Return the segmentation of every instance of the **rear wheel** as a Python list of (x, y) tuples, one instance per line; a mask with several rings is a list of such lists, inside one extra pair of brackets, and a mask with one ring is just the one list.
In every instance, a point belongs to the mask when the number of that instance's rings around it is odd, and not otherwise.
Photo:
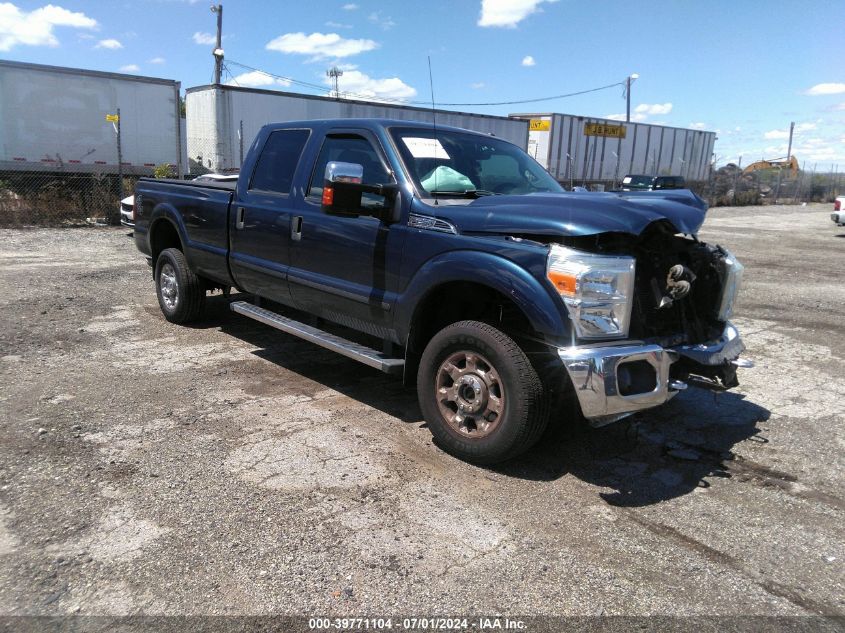
[(423, 414), (436, 441), (446, 451), (462, 459), (481, 464), (491, 464), (515, 457), (532, 446), (544, 431), (548, 420), (548, 400), (536, 371), (523, 351), (513, 339), (491, 325), (475, 321), (463, 321), (446, 327), (433, 337), (422, 355), (418, 377), (418, 396)]
[(160, 253), (156, 263), (155, 278), (158, 299), (161, 310), (167, 320), (174, 323), (186, 323), (196, 320), (200, 315), (204, 306), (205, 296), (205, 288), (202, 282), (191, 270), (184, 255), (180, 250), (173, 248), (167, 248)]

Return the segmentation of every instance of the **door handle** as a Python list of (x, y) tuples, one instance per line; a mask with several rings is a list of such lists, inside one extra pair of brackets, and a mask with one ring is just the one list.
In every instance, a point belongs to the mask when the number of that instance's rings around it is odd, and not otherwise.
[(291, 239), (294, 241), (300, 241), (302, 236), (302, 230), (303, 216), (293, 216), (291, 222)]
[(243, 207), (237, 207), (236, 222), (235, 229), (244, 229), (244, 224), (245, 208)]

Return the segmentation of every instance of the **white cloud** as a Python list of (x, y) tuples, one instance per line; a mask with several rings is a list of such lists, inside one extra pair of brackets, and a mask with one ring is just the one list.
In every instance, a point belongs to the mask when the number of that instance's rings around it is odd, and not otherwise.
[[(347, 70), (338, 80), (339, 91), (343, 97), (345, 93), (352, 93), (349, 98), (365, 98), (375, 100), (401, 100), (417, 96), (417, 91), (397, 77), (380, 79), (372, 78), (359, 70)], [(327, 77), (323, 80), (326, 85), (333, 85), (332, 80)]]
[(127, 65), (122, 66), (118, 69), (122, 72), (128, 72), (126, 73), (134, 72), (138, 72), (140, 71), (140, 67), (136, 64), (129, 64)]
[(289, 86), (291, 82), (289, 80), (277, 78), (260, 71), (250, 71), (235, 76), (225, 83), (228, 85), (255, 87), (280, 86)]
[(544, 2), (553, 2), (557, 0), (482, 0), (481, 13), (477, 25), (483, 27), (502, 27), (515, 28), (518, 23), (530, 15), (540, 10), (538, 6)]
[(845, 93), (845, 83), (821, 83), (813, 86), (807, 90), (806, 90), (804, 94), (812, 96), (838, 94)]
[(333, 21), (328, 21), (324, 23), (326, 27), (337, 29), (349, 29), (353, 26), (350, 24), (341, 23)]
[(381, 11), (377, 11), (372, 13), (368, 16), (368, 21), (379, 26), (384, 30), (389, 30), (396, 26), (396, 22), (392, 18), (388, 16), (382, 16)]
[(112, 50), (122, 49), (123, 47), (122, 42), (112, 38), (100, 40), (96, 45), (95, 48), (102, 48)]
[(689, 128), (698, 130), (702, 130), (706, 128), (706, 124), (703, 122), (694, 122), (689, 124)]
[(483, 82), (475, 82), (470, 84), (471, 89), (481, 89), (485, 87), (487, 85)]
[(97, 27), (97, 21), (80, 12), (72, 12), (64, 8), (52, 5), (47, 5), (29, 12), (24, 11), (13, 4), (8, 3), (0, 3), (0, 51), (8, 51), (18, 45), (58, 47), (59, 42), (53, 32), (55, 27), (66, 27), (92, 29)]
[(353, 11), (358, 9), (359, 7), (357, 4), (353, 3), (347, 3), (342, 6), (342, 9), (348, 11)]
[(212, 45), (216, 44), (216, 36), (210, 33), (200, 32), (195, 32), (192, 37), (193, 41), (197, 44), (202, 45)]
[(330, 58), (340, 58), (347, 57), (375, 49), (380, 45), (371, 39), (346, 39), (335, 33), (312, 33), (307, 35), (302, 32), (283, 34), (266, 44), (266, 49), (281, 52), (287, 54), (293, 54), (310, 55), (312, 61)]
[(163, 64), (166, 62), (165, 58), (161, 57), (156, 57), (149, 60), (149, 63), (154, 64)]
[(533, 56), (528, 55), (523, 58), (521, 62), (521, 65), (526, 67), (530, 67), (536, 65), (536, 61), (534, 60)]
[(668, 102), (663, 104), (639, 104), (635, 109), (636, 113), (648, 116), (649, 115), (662, 115), (669, 114), (672, 110), (673, 104)]

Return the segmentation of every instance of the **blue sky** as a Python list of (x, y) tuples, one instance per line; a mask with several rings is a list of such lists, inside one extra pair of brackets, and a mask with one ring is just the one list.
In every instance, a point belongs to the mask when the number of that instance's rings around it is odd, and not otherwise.
[[(329, 90), (326, 68), (336, 65), (343, 69), (340, 91), (388, 100), (429, 101), (428, 55), (431, 59), (436, 102), (498, 102), (558, 95), (621, 82), (634, 72), (639, 75), (632, 88), (632, 117), (641, 121), (718, 131), (717, 163), (785, 156), (789, 121), (797, 122), (793, 153), (809, 168), (845, 170), (845, 62), (841, 44), (845, 2), (716, 0), (597, 1), (543, 0), (310, 1), (226, 0), (224, 6), (226, 80), (264, 88), (324, 94)], [(31, 1), (0, 2), (0, 58), (177, 79), (186, 87), (209, 83), (212, 77), (211, 38), (216, 22), (207, 2), (184, 0), (71, 0)], [(503, 115), (513, 112), (559, 112), (596, 116), (624, 116), (625, 104), (620, 86), (575, 97), (524, 105), (464, 106), (453, 109)], [(294, 84), (238, 66), (236, 62), (316, 87)]]

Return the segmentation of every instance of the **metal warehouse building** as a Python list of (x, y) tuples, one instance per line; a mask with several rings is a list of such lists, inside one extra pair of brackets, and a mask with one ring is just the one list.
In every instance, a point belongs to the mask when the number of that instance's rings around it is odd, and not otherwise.
[(556, 113), (512, 114), (511, 117), (527, 121), (530, 125), (527, 151), (562, 183), (577, 185), (595, 183), (616, 184), (627, 174), (662, 175), (681, 175), (689, 182), (702, 182), (709, 178), (710, 164), (716, 138), (715, 132), (613, 120)]
[(240, 167), (244, 155), (261, 127), (268, 123), (277, 122), (334, 118), (385, 118), (431, 122), (435, 113), (437, 125), (453, 126), (492, 134), (526, 148), (528, 139), (528, 121), (503, 117), (397, 105), (374, 102), (360, 101), (239, 87), (209, 85), (190, 88), (186, 91), (188, 153), (192, 172), (199, 166), (206, 170), (223, 171)]

